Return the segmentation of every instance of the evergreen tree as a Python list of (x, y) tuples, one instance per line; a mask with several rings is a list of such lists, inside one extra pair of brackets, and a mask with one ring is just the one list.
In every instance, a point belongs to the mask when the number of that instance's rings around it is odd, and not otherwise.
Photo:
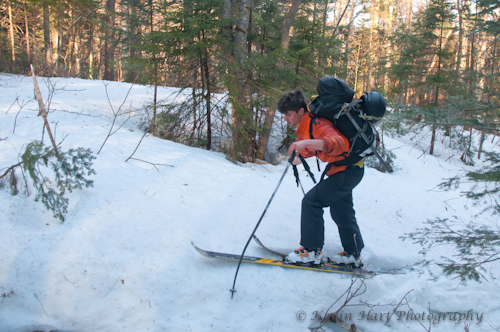
[(220, 61), (224, 39), (219, 32), (228, 24), (228, 20), (222, 18), (223, 1), (217, 0), (201, 2), (186, 0), (181, 3), (182, 10), (174, 10), (169, 9), (177, 2), (167, 2), (165, 6), (158, 9), (161, 13), (163, 21), (169, 24), (155, 28), (151, 19), (152, 28), (150, 32), (144, 34), (144, 42), (141, 48), (142, 53), (149, 55), (143, 61), (153, 74), (147, 76), (153, 79), (158, 76), (160, 69), (171, 69), (171, 75), (176, 77), (174, 82), (178, 86), (192, 89), (192, 94), (180, 104), (159, 106), (166, 114), (159, 114), (158, 125), (158, 130), (163, 133), (170, 133), (173, 128), (186, 128), (186, 124), (190, 123), (189, 128), (183, 137), (176, 138), (185, 141), (190, 141), (194, 145), (202, 145), (207, 149), (212, 149), (212, 114), (222, 108), (214, 102), (214, 93), (219, 90), (219, 70), (223, 67)]
[(451, 63), (446, 63), (451, 57), (453, 53), (445, 46), (446, 36), (445, 31), (453, 29), (451, 26), (455, 17), (451, 10), (452, 6), (447, 0), (431, 0), (423, 14), (421, 22), (422, 36), (427, 42), (427, 55), (431, 57), (429, 72), (426, 79), (427, 86), (434, 89), (434, 99), (429, 100), (437, 105), (440, 97), (440, 89), (449, 89), (450, 77), (449, 72), (451, 68)]

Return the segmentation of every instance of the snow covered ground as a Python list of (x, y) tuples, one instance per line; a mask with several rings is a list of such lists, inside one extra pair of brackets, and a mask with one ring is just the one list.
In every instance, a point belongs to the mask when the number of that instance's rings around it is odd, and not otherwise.
[[(207, 259), (194, 251), (191, 242), (204, 249), (239, 254), (261, 215), (285, 168), (285, 163), (276, 166), (251, 164), (237, 165), (227, 160), (223, 154), (190, 147), (146, 135), (134, 157), (138, 159), (124, 162), (134, 151), (143, 134), (139, 127), (142, 106), (152, 100), (153, 89), (136, 84), (132, 89), (124, 107), (138, 113), (109, 139), (94, 162), (94, 187), (75, 191), (67, 196), (71, 202), (63, 224), (30, 195), (11, 196), (5, 188), (0, 191), (0, 331), (297, 331), (307, 331), (318, 324), (317, 315), (323, 315), (346, 291), (352, 282), (348, 276), (254, 265), (241, 265), (233, 300), (230, 292), (237, 263)], [(492, 224), (487, 215), (476, 216), (479, 210), (455, 191), (444, 192), (436, 189), (437, 184), (466, 168), (454, 157), (424, 155), (410, 140), (384, 138), (385, 143), (397, 156), (394, 174), (384, 174), (367, 167), (362, 183), (354, 190), (355, 207), (366, 247), (362, 254), (371, 269), (401, 268), (421, 260), (420, 246), (399, 238), (421, 226), (428, 219), (458, 217), (465, 222), (472, 220)], [(499, 276), (499, 264), (490, 264), (487, 281), (462, 284), (446, 276), (433, 281), (425, 274), (409, 271), (404, 275), (380, 275), (365, 280), (364, 292), (343, 309), (341, 317), (365, 331), (464, 331), (467, 323), (469, 331), (496, 331), (500, 330), (499, 281), (491, 277)], [(110, 130), (113, 118), (102, 81), (57, 78), (50, 81), (60, 88), (51, 101), (50, 124), (63, 150), (82, 147), (98, 151)], [(19, 154), (29, 142), (41, 139), (43, 122), (33, 98), (33, 80), (29, 77), (0, 74), (0, 170), (17, 163)], [(291, 251), (298, 246), (301, 191), (296, 185), (290, 169), (256, 233), (267, 245)], [(335, 224), (326, 212), (326, 253), (333, 254), (341, 249)], [(124, 100), (131, 84), (107, 82), (109, 97), (116, 110)], [(429, 259), (452, 254), (449, 247), (439, 247), (427, 254)], [(270, 255), (251, 242), (246, 255)], [(314, 184), (301, 172), (302, 182), (306, 190)], [(41, 77), (39, 81), (44, 99), (49, 95)], [(168, 95), (172, 89), (162, 88), (159, 97)], [(343, 297), (328, 312), (334, 312), (343, 302)], [(334, 331), (332, 323), (322, 327), (326, 331)]]

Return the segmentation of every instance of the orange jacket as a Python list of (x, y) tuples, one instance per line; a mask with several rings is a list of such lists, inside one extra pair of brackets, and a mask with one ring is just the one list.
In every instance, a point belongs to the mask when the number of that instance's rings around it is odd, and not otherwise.
[[(322, 139), (324, 144), (323, 152), (312, 148), (307, 148), (301, 151), (301, 154), (305, 159), (316, 155), (321, 161), (330, 163), (344, 159), (343, 153), (349, 153), (349, 140), (339, 132), (331, 123), (331, 122), (323, 118), (316, 118), (316, 121), (313, 125), (313, 135), (314, 139)], [(313, 118), (310, 116), (310, 112), (306, 112), (297, 128), (295, 134), (298, 141), (307, 139), (311, 139), (310, 134), (310, 124)], [(348, 166), (332, 166), (326, 175), (331, 175), (345, 170)]]

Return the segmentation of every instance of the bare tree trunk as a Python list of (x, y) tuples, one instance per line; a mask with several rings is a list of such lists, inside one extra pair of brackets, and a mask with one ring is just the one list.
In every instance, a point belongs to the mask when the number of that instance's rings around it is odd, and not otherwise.
[[(197, 127), (198, 120), (197, 113), (198, 104), (196, 91), (198, 84), (198, 77), (197, 79), (198, 73), (198, 69), (197, 69), (193, 71), (193, 75), (192, 94), (192, 98), (193, 102), (192, 106), (193, 120), (193, 125), (192, 130), (189, 138), (193, 138), (195, 134)], [(201, 67), (200, 70), (201, 72)]]
[(267, 112), (265, 114), (262, 130), (259, 136), (258, 145), (256, 155), (256, 159), (264, 159), (265, 151), (267, 150), (267, 146), (272, 128), (273, 124), (278, 101), (276, 98), (270, 97), (270, 101), (268, 104)]
[[(439, 41), (439, 52), (438, 56), (437, 73), (439, 77), (441, 70), (441, 53), (443, 46), (443, 22), (441, 22), (440, 36)], [(437, 105), (439, 101), (439, 85), (436, 85), (436, 89), (435, 104)]]
[[(442, 32), (443, 28), (441, 28), (441, 33), (440, 42), (441, 44), (440, 49), (448, 48), (447, 47), (447, 46), (450, 40), (453, 35), (454, 29), (450, 29), (445, 37), (442, 36)], [(440, 60), (440, 55), (436, 54), (434, 54), (433, 58), (429, 67), (429, 72), (432, 72), (437, 65), (439, 60)], [(454, 26), (456, 23), (455, 21)]]
[(45, 61), (46, 69), (45, 71), (48, 75), (52, 66), (52, 48), (50, 25), (50, 8), (47, 4), (43, 4), (43, 26), (44, 34), (45, 56)]
[(406, 26), (408, 31), (412, 30), (411, 29), (413, 16), (413, 0), (410, 0), (406, 2)]
[[(491, 101), (491, 97), (492, 91), (494, 88), (494, 75), (496, 67), (496, 63), (495, 61), (496, 57), (497, 43), (498, 39), (496, 37), (493, 42), (493, 48), (491, 58), (490, 80), (490, 82), (488, 90), (487, 102), (490, 103)], [(483, 147), (485, 132), (483, 128), (481, 135), (481, 138), (478, 153), (478, 159), (482, 158), (481, 157)], [(493, 136), (493, 140), (494, 138), (496, 136)]]
[[(389, 10), (387, 14), (387, 26), (388, 24), (387, 35), (383, 38), (386, 40), (384, 50), (386, 52), (384, 56), (388, 59), (392, 59), (392, 55), (393, 51), (392, 47), (391, 42), (393, 31), (393, 23), (395, 19), (396, 16), (394, 15), (392, 10)], [(391, 63), (388, 60), (385, 66), (386, 70), (384, 71), (383, 84), (383, 88), (385, 91), (386, 87), (386, 86), (390, 84), (390, 81), (388, 73), (390, 72)]]
[[(232, 38), (233, 31), (232, 27), (230, 24), (225, 27), (222, 28), (222, 33), (225, 39), (224, 47), (224, 51), (227, 59), (228, 59), (230, 63), (233, 59), (233, 55), (232, 52), (230, 45), (233, 41), (233, 36)], [(224, 5), (222, 9), (221, 14), (222, 19), (228, 19), (232, 17), (232, 1), (230, 0), (224, 0)]]
[(468, 145), (466, 149), (460, 158), (460, 160), (466, 164), (470, 164), (470, 159), (467, 155), (470, 151), (472, 142), (472, 138), (473, 130), (472, 126), (470, 126), (469, 131), (470, 133), (469, 138)]
[(293, 21), (300, 6), (301, 2), (301, 0), (293, 0), (290, 9), (287, 14), (284, 21), (281, 36), (281, 41), (283, 52), (283, 54), (287, 54), (289, 48), (290, 36), (290, 31)]
[(361, 43), (358, 44), (358, 49), (356, 55), (355, 68), (354, 87), (354, 91), (357, 92), (358, 79), (358, 75), (360, 64), (359, 62), (360, 58), (361, 47)]
[(431, 155), (435, 154), (434, 153), (435, 138), (436, 134), (436, 127), (434, 123), (432, 126), (432, 128), (431, 141), (429, 153)]
[[(158, 63), (156, 59), (156, 53), (153, 52), (153, 56), (152, 58), (153, 64), (154, 90), (153, 111), (152, 126), (153, 134), (157, 136), (157, 128), (156, 124), (157, 116), (157, 101), (158, 79)], [(148, 3), (150, 7), (150, 23), (150, 32), (152, 36), (154, 33), (154, 17), (153, 0), (149, 0)]]
[[(326, 30), (328, 6), (329, 6), (329, 0), (325, 0), (327, 1), (324, 1), (324, 7), (322, 20), (321, 35), (322, 39), (324, 39)], [(317, 62), (318, 67), (321, 67), (324, 62), (324, 54), (320, 53), (318, 55), (318, 64)]]
[(490, 85), (488, 93), (488, 103), (492, 102), (491, 101), (491, 95), (494, 88), (494, 75), (496, 68), (496, 60), (497, 46), (498, 38), (495, 38), (493, 42), (493, 49), (491, 59), (492, 65), (491, 63), (490, 80)]
[[(271, 96), (267, 111), (265, 114), (264, 122), (262, 130), (259, 136), (258, 147), (257, 146), (256, 157), (258, 159), (264, 159), (264, 155), (268, 144), (269, 138), (274, 120), (275, 115), (275, 111), (278, 103), (278, 99)], [(290, 9), (286, 15), (282, 30), (281, 37), (281, 41), (283, 53), (285, 56), (287, 53), (289, 48), (290, 36), (290, 31), (293, 21), (300, 6), (302, 0), (293, 0)], [(281, 67), (284, 64), (280, 62), (279, 66)]]
[(369, 45), (367, 61), (367, 72), (365, 84), (365, 91), (370, 90), (372, 86), (371, 83), (371, 77), (372, 63), (377, 61), (373, 60), (372, 56), (377, 56), (374, 51), (373, 47), (374, 41), (375, 30), (378, 26), (379, 15), (378, 10), (378, 0), (370, 2), (372, 3), (372, 8), (370, 11), (370, 15), (372, 23), (371, 24), (370, 30)]
[(76, 55), (75, 60), (75, 72), (77, 77), (80, 77), (81, 65), (81, 60), (80, 47), (81, 37), (80, 34), (75, 42), (75, 51)]
[(12, 14), (11, 1), (9, 1), (8, 9), (9, 21), (9, 30), (11, 42), (11, 51), (12, 63), (13, 67), (14, 67), (16, 60), (15, 54), (15, 50), (14, 29), (13, 25)]
[(240, 12), (239, 13), (240, 17), (237, 23), (235, 34), (235, 42), (236, 46), (235, 55), (235, 60), (238, 64), (242, 64), (246, 60), (247, 56), (247, 40), (248, 30), (250, 23), (250, 15), (252, 3), (252, 0), (241, 0)]
[(211, 115), (211, 94), (210, 79), (208, 63), (208, 54), (205, 54), (203, 64), (205, 72), (204, 77), (205, 75), (206, 85), (205, 106), (206, 106), (207, 126), (207, 138), (206, 149), (209, 150), (211, 149), (212, 142), (212, 138)]
[(456, 67), (455, 69), (457, 73), (457, 76), (459, 76), (459, 72), (461, 67), (462, 58), (463, 38), (463, 24), (462, 17), (463, 7), (461, 3), (461, 0), (457, 0), (458, 20), (458, 27), (459, 31), (458, 40), (457, 54)]
[(485, 139), (485, 131), (483, 130), (481, 130), (481, 136), (479, 144), (478, 153), (478, 159), (482, 158), (481, 157), (482, 152), (483, 148), (483, 146)]
[(25, 25), (25, 29), (26, 47), (26, 51), (29, 64), (30, 62), (31, 64), (31, 53), (29, 37), (28, 18), (27, 16), (28, 10), (26, 3), (26, 0), (24, 3), (24, 11)]
[(476, 32), (474, 27), (471, 33), (470, 52), (469, 73), (469, 82), (470, 80), (469, 89), (469, 94), (473, 94), (473, 85), (474, 79), (476, 75), (474, 74), (475, 66), (475, 46), (476, 48), (475, 41), (475, 36)]
[(104, 69), (103, 79), (113, 81), (115, 80), (114, 66), (113, 62), (114, 62), (115, 55), (114, 34), (113, 30), (115, 21), (114, 16), (116, 0), (107, 0), (107, 4), (106, 4), (108, 12), (107, 21), (108, 28), (107, 37), (105, 43)]
[(94, 28), (92, 24), (90, 24), (89, 31), (89, 57), (88, 55), (89, 63), (89, 78), (92, 79), (93, 79), (93, 60), (94, 62), (93, 55), (93, 36)]
[(252, 0), (241, 0), (239, 16), (235, 30), (235, 44), (234, 59), (236, 67), (236, 77), (237, 91), (233, 89), (232, 104), (232, 109), (233, 117), (232, 121), (233, 129), (233, 141), (234, 157), (239, 160), (246, 162), (252, 160), (252, 152), (253, 148), (251, 142), (251, 133), (250, 129), (252, 117), (250, 113), (250, 91), (247, 73), (242, 67), (247, 58), (247, 42), (248, 30), (250, 22), (250, 15), (252, 4)]

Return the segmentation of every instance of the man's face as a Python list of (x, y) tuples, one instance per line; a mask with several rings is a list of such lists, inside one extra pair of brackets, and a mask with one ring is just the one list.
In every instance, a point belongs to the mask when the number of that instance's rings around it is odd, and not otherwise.
[(304, 108), (301, 108), (298, 112), (292, 111), (287, 111), (284, 116), (284, 120), (286, 121), (289, 126), (293, 127), (298, 125), (299, 123), (300, 125), (301, 120), (305, 113)]

